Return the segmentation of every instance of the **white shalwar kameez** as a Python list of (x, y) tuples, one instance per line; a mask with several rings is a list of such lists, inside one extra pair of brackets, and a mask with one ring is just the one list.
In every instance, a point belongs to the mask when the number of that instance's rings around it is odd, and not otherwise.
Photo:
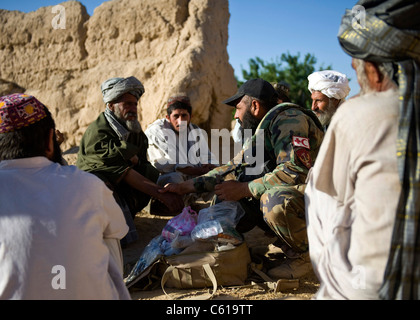
[(0, 161), (0, 184), (2, 188), (0, 195), (0, 299), (130, 299), (130, 295), (124, 284), (122, 276), (122, 258), (118, 241), (129, 231), (122, 212), (116, 203), (110, 190), (96, 176), (82, 171), (73, 166), (62, 166), (42, 157)]
[(385, 92), (367, 94), (349, 100), (339, 107), (328, 129), (312, 171), (308, 177), (308, 183), (305, 193), (305, 197), (310, 255), (314, 270), (320, 281), (320, 287), (314, 299), (379, 299), (378, 291), (382, 283), (384, 273), (387, 262), (397, 205), (401, 189), (397, 169), (397, 158), (396, 151), (399, 105), (397, 91), (390, 90)]

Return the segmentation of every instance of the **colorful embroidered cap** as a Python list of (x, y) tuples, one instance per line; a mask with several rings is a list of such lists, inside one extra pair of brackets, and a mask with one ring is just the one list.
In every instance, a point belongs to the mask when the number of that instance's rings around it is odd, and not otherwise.
[(45, 106), (33, 96), (19, 93), (9, 95), (0, 97), (0, 133), (6, 133), (21, 129), (21, 128), (35, 123), (46, 117), (47, 115)]

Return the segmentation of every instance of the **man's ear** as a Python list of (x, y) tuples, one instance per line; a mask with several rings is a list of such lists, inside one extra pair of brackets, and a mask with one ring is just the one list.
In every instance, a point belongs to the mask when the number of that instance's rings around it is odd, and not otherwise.
[(334, 98), (330, 98), (330, 100), (332, 100), (334, 104), (334, 108), (338, 108), (338, 106), (341, 100)]
[(54, 141), (55, 137), (54, 133), (54, 129), (51, 128), (49, 133), (46, 148), (45, 153), (46, 157), (50, 160), (53, 159), (54, 153)]
[(372, 87), (377, 88), (378, 84), (382, 84), (381, 83), (383, 79), (383, 76), (376, 64), (372, 62), (368, 61), (366, 61), (365, 64), (365, 69), (366, 75), (368, 79), (369, 83)]
[(250, 111), (253, 116), (258, 119), (262, 119), (263, 118), (265, 114), (264, 109), (260, 103), (260, 102), (256, 100), (252, 100), (251, 106), (250, 107)]

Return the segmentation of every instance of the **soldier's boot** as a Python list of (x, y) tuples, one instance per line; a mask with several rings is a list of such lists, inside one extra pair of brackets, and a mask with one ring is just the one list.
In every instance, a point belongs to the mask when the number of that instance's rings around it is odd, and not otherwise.
[(266, 256), (284, 253), (282, 249), (274, 244), (269, 244), (267, 245), (261, 245), (250, 248), (251, 254), (258, 256)]
[(287, 257), (284, 262), (277, 266), (269, 270), (268, 270), (267, 274), (274, 280), (283, 279), (298, 279), (304, 276), (312, 270), (312, 266), (309, 255), (309, 251), (305, 253), (298, 254), (291, 257)]

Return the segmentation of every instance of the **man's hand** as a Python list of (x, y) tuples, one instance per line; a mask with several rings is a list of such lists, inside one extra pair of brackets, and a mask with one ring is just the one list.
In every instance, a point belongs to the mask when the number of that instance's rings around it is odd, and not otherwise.
[(208, 171), (214, 170), (212, 169), (219, 167), (216, 165), (212, 164), (208, 163), (210, 164), (204, 164), (201, 166), (203, 171), (205, 171), (205, 173), (210, 172)]
[(139, 163), (139, 159), (137, 155), (134, 155), (130, 160), (131, 162), (134, 166), (138, 164)]
[(221, 201), (222, 200), (233, 201), (237, 201), (243, 198), (247, 197), (251, 197), (252, 195), (248, 187), (248, 182), (240, 182), (231, 180), (229, 181), (225, 181), (215, 186), (215, 193)]
[(169, 209), (173, 212), (178, 212), (178, 213), (182, 211), (184, 207), (184, 202), (182, 196), (179, 195), (171, 192), (167, 192), (165, 193), (159, 193), (159, 196), (156, 198), (160, 201)]
[(183, 195), (182, 188), (180, 182), (179, 184), (173, 183), (169, 183), (165, 185), (164, 188), (159, 190), (160, 193), (173, 193), (179, 195)]
[(194, 193), (195, 191), (193, 180), (188, 180), (181, 183), (176, 184), (172, 183), (167, 184), (164, 188), (159, 190), (160, 193), (165, 193), (170, 192), (174, 193), (178, 195), (184, 195), (190, 193)]
[(169, 192), (164, 192), (160, 190), (164, 190), (163, 189), (133, 169), (129, 169), (123, 178), (125, 182), (134, 188), (146, 194), (147, 194), (163, 203), (169, 209), (174, 212), (181, 212), (184, 207), (183, 199), (180, 194), (173, 193)]

